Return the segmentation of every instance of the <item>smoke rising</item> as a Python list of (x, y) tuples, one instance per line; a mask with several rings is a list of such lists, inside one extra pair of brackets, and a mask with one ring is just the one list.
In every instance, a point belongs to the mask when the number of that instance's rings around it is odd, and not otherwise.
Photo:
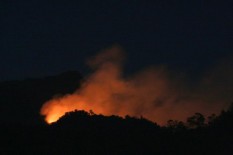
[[(85, 80), (80, 89), (76, 90), (73, 94), (68, 94), (61, 97), (56, 97), (46, 102), (41, 109), (41, 115), (44, 115), (47, 122), (50, 123), (56, 121), (67, 112), (75, 110), (75, 109), (89, 111), (91, 110), (98, 114), (109, 115), (117, 115), (122, 116), (129, 115), (138, 117), (141, 116), (161, 124), (165, 124), (169, 119), (184, 120), (189, 116), (197, 112), (207, 115), (214, 113), (219, 113), (229, 103), (233, 100), (232, 96), (228, 94), (232, 93), (232, 88), (226, 83), (221, 88), (221, 83), (222, 77), (216, 77), (217, 72), (224, 72), (220, 69), (215, 70), (207, 74), (196, 86), (189, 87), (189, 85), (181, 79), (171, 73), (163, 66), (151, 67), (130, 76), (124, 76), (122, 68), (123, 66), (124, 54), (121, 48), (115, 45), (114, 47), (104, 50), (96, 56), (88, 60), (88, 65), (95, 71)], [(228, 90), (225, 89), (226, 84), (229, 86)], [(227, 75), (230, 72), (226, 72)], [(232, 86), (232, 82), (229, 83)]]

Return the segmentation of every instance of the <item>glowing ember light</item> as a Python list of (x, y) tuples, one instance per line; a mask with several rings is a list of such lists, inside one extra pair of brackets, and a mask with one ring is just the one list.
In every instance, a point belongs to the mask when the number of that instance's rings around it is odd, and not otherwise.
[[(50, 116), (46, 118), (46, 122), (49, 124), (56, 122), (60, 117), (60, 116), (55, 113), (56, 114), (48, 115)], [(62, 115), (61, 114), (61, 116), (62, 116)]]
[[(188, 91), (182, 90), (181, 86), (177, 87), (175, 84), (180, 83), (170, 79), (168, 74), (164, 68), (154, 68), (148, 69), (137, 74), (132, 77), (123, 78), (121, 64), (123, 54), (119, 48), (115, 47), (104, 52), (98, 55), (88, 63), (96, 70), (77, 91), (72, 94), (66, 95), (62, 97), (54, 98), (45, 103), (42, 107), (40, 113), (45, 116), (45, 120), (49, 124), (56, 121), (67, 112), (78, 110), (92, 111), (97, 114), (110, 115), (116, 115), (123, 116), (127, 115), (136, 116), (142, 116), (163, 125), (168, 119), (182, 120), (188, 116), (196, 112), (200, 112), (203, 114), (213, 113), (217, 109), (222, 109), (216, 106), (212, 106), (201, 100), (191, 94), (187, 94)], [(190, 99), (184, 96), (185, 93)]]

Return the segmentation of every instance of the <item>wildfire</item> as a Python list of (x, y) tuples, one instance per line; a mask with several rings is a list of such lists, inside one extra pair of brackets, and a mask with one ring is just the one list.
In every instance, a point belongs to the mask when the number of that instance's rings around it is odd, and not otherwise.
[[(69, 94), (62, 97), (56, 97), (46, 102), (42, 107), (40, 113), (45, 116), (45, 120), (49, 124), (56, 121), (67, 112), (75, 110), (82, 110), (89, 111), (91, 110), (97, 114), (110, 115), (116, 115), (123, 116), (127, 115), (136, 116), (142, 116), (163, 125), (169, 119), (175, 119), (182, 120), (188, 116), (196, 112), (201, 112), (204, 114), (211, 113), (218, 108), (207, 106), (202, 100), (198, 100), (193, 97), (192, 94), (187, 94), (185, 90), (182, 90), (182, 86), (176, 87), (178, 82), (170, 79), (168, 74), (164, 68), (152, 68), (143, 71), (130, 77), (124, 78), (122, 74), (122, 66), (121, 64), (123, 57), (121, 50), (117, 46), (101, 53), (89, 61), (90, 66), (95, 69), (94, 73), (87, 79), (77, 91), (72, 94)], [(181, 96), (182, 93), (186, 95)], [(186, 98), (189, 96), (190, 100)]]

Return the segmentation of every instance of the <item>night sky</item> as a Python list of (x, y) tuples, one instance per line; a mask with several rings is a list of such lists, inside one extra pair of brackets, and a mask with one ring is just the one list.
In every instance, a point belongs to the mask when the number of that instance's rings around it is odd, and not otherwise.
[(185, 73), (191, 76), (198, 75), (211, 68), (220, 61), (224, 60), (232, 56), (233, 48), (233, 0), (205, 1), (197, 0), (181, 1), (169, 0), (128, 1), (122, 0), (100, 1), (59, 1), (51, 2), (38, 0), (28, 1), (3, 1), (0, 2), (0, 26), (1, 30), (0, 37), (0, 80), (24, 79), (30, 77), (40, 77), (64, 72), (70, 70), (77, 70), (84, 74), (88, 71), (88, 67), (84, 64), (86, 60), (100, 51), (115, 44), (120, 45), (126, 52), (127, 58), (126, 65), (126, 72), (132, 72), (151, 65), (165, 65), (174, 70)]

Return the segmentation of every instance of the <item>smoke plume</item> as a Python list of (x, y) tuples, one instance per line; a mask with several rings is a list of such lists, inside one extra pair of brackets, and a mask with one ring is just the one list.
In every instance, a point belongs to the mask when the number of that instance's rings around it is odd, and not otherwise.
[[(161, 66), (148, 68), (136, 74), (129, 76), (124, 76), (122, 72), (124, 54), (121, 48), (116, 46), (105, 50), (88, 61), (89, 65), (94, 71), (85, 81), (80, 88), (73, 93), (60, 97), (56, 97), (46, 102), (41, 109), (41, 115), (44, 115), (47, 122), (51, 123), (56, 121), (67, 112), (77, 109), (78, 110), (92, 111), (97, 114), (110, 115), (116, 115), (123, 116), (127, 115), (139, 117), (141, 116), (161, 124), (165, 124), (169, 119), (184, 120), (189, 116), (197, 112), (207, 115), (214, 113), (218, 113), (226, 107), (227, 103), (233, 101), (233, 99), (230, 94), (232, 93), (232, 82), (222, 85), (221, 84), (223, 78), (225, 78), (224, 71), (218, 69), (208, 73), (196, 86), (190, 86), (185, 82), (167, 70), (166, 67)], [(229, 88), (225, 89), (227, 84)], [(220, 76), (219, 76), (220, 73), (223, 77)]]

